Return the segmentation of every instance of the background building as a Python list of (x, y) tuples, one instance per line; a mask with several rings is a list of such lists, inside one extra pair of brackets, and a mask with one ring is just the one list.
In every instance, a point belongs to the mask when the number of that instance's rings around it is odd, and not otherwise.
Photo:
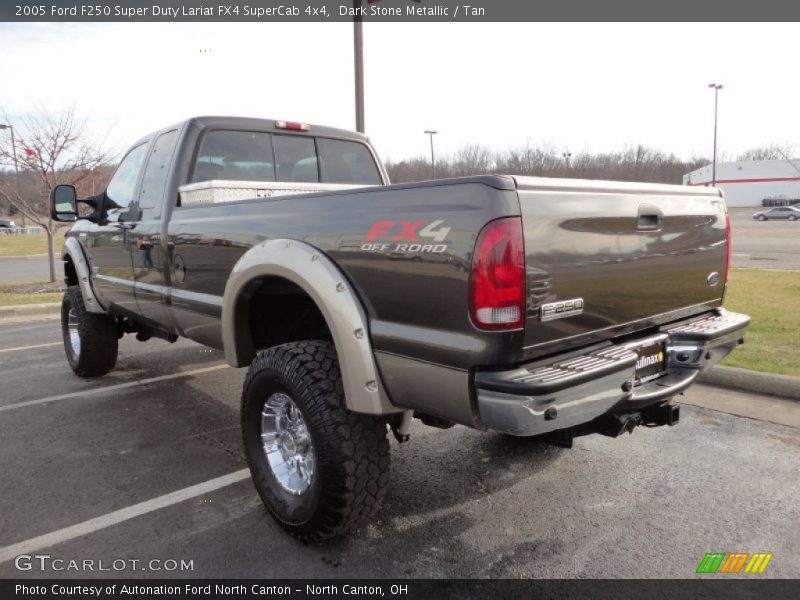
[[(724, 191), (726, 202), (729, 206), (755, 206), (788, 204), (792, 200), (800, 201), (800, 160), (781, 160), (740, 161), (717, 163), (716, 172), (716, 185)], [(712, 166), (708, 164), (683, 176), (683, 184), (688, 185), (711, 185), (712, 177)]]

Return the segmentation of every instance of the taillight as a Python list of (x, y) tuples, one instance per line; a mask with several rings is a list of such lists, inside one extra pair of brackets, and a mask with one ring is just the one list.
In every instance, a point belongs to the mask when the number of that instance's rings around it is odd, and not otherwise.
[(727, 284), (729, 280), (729, 276), (731, 261), (732, 252), (731, 241), (731, 224), (730, 215), (726, 212), (725, 216), (726, 222), (726, 261), (724, 275), (724, 283)]
[(476, 243), (471, 267), (469, 308), (472, 321), (476, 327), (486, 330), (507, 330), (518, 329), (524, 326), (526, 300), (525, 263), (522, 222), (520, 217), (507, 217), (490, 222), (481, 230)]

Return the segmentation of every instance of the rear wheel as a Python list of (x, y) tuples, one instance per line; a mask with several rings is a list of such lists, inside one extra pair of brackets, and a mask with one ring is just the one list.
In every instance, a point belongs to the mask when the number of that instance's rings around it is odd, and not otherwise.
[(270, 513), (287, 532), (301, 540), (312, 541), (333, 537), (364, 523), (377, 509), (385, 493), (390, 456), (385, 422), (375, 417), (346, 410), (337, 355), (331, 342), (309, 341), (285, 344), (260, 353), (252, 363), (244, 383), (241, 418), (245, 453), (256, 489)]
[(118, 335), (115, 320), (110, 315), (90, 313), (86, 311), (79, 286), (70, 286), (64, 294), (61, 312), (62, 336), (69, 365), (76, 374), (82, 377), (97, 377), (107, 374), (115, 365), (118, 353)]
[(789, 221), (795, 221), (797, 220), (797, 216), (793, 215), (790, 215), (788, 218)]

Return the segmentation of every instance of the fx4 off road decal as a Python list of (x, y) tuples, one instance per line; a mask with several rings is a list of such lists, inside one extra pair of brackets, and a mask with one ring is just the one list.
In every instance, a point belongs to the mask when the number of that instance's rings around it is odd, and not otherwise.
[(392, 220), (378, 221), (373, 223), (361, 246), (361, 251), (376, 252), (403, 253), (413, 254), (418, 253), (444, 253), (448, 248), (447, 237), (452, 228), (444, 226), (444, 220), (436, 220), (429, 222), (422, 220), (404, 220), (396, 221)]

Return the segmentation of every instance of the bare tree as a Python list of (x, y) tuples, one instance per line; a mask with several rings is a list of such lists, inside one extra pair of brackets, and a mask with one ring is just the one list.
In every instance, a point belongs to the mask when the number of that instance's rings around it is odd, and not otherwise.
[[(563, 153), (552, 144), (547, 143), (536, 146), (527, 141), (524, 145), (500, 151), (492, 151), (483, 146), (472, 144), (463, 147), (454, 154), (437, 159), (437, 173), (442, 177), (450, 177), (488, 173), (550, 177), (571, 177), (628, 181), (642, 181), (680, 184), (683, 175), (709, 163), (706, 159), (698, 158), (683, 160), (673, 155), (640, 145), (629, 147), (617, 152), (601, 153), (578, 152), (571, 154), (568, 165)], [(393, 182), (417, 181), (429, 178), (430, 163), (422, 157), (394, 163), (387, 161), (386, 167)]]
[[(31, 221), (46, 231), (51, 282), (56, 281), (55, 252), (53, 238), (58, 226), (49, 216), (48, 200), (50, 190), (58, 184), (78, 185), (91, 178), (96, 171), (110, 162), (112, 152), (104, 148), (104, 143), (93, 140), (87, 132), (86, 120), (76, 116), (75, 107), (71, 106), (57, 114), (51, 114), (42, 106), (16, 122), (22, 124), (15, 127), (18, 161), (23, 179), (34, 182), (33, 189), (15, 185), (9, 177), (0, 178), (0, 197)], [(13, 165), (14, 157), (10, 143), (0, 142), (0, 164), (6, 166)]]
[(563, 157), (552, 144), (544, 144), (534, 147), (528, 139), (523, 146), (514, 147), (497, 153), (495, 163), (497, 172), (502, 173), (536, 176), (555, 175), (566, 171)]
[(770, 145), (753, 148), (737, 156), (737, 160), (742, 161), (781, 160), (793, 154), (793, 149), (791, 145), (786, 145), (772, 144)]
[(487, 147), (477, 144), (468, 144), (460, 148), (456, 153), (454, 157), (448, 160), (451, 166), (452, 176), (464, 176), (482, 174), (493, 171), (494, 161), (492, 155), (492, 151)]

